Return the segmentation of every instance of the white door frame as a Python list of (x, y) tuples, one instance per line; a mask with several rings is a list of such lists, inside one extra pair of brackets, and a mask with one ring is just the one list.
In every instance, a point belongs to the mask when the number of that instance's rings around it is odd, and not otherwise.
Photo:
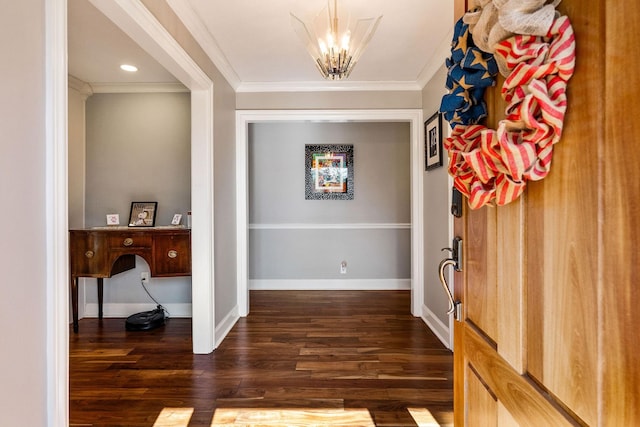
[(237, 259), (238, 307), (240, 316), (247, 316), (249, 312), (248, 255), (248, 128), (250, 123), (265, 122), (317, 121), (332, 122), (406, 122), (410, 123), (411, 216), (411, 313), (421, 318), (423, 301), (424, 249), (423, 172), (422, 161), (424, 153), (423, 145), (422, 110), (404, 110), (241, 110), (236, 112), (236, 171)]
[(214, 240), (213, 164), (213, 83), (178, 43), (139, 0), (90, 0), (92, 4), (113, 22), (187, 87), (191, 90), (191, 210), (193, 214), (191, 243), (192, 247), (192, 321), (193, 353), (208, 354), (215, 349), (214, 258), (213, 244)]
[[(139, 0), (91, 0), (91, 2), (186, 86), (191, 90), (191, 192), (193, 219), (192, 252), (193, 353), (210, 353), (215, 347), (214, 261), (213, 150), (213, 83)], [(68, 386), (69, 294), (68, 247), (67, 92), (68, 88), (67, 63), (67, 0), (50, 0), (45, 3), (46, 59), (46, 101), (46, 161), (47, 261), (47, 309), (52, 320), (47, 327), (47, 376), (47, 425), (60, 427), (68, 425)]]
[(46, 394), (47, 406), (46, 410), (48, 426), (68, 426), (68, 390), (69, 294), (68, 241), (68, 191), (67, 118), (68, 114), (67, 37), (67, 17), (66, 0), (52, 0), (45, 2), (45, 139), (46, 224), (46, 274), (45, 278), (47, 316), (46, 329), (46, 362), (47, 384)]

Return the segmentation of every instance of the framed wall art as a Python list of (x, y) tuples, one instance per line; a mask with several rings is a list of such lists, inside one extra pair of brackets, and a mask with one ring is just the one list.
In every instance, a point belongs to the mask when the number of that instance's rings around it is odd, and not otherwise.
[(327, 145), (305, 145), (305, 200), (352, 200), (354, 196), (353, 145), (325, 144)]
[(425, 151), (425, 170), (429, 170), (437, 168), (443, 165), (442, 128), (442, 118), (441, 113), (437, 112), (427, 120), (424, 125)]
[(129, 227), (151, 227), (155, 226), (155, 222), (157, 209), (157, 202), (132, 202), (131, 206), (129, 223)]

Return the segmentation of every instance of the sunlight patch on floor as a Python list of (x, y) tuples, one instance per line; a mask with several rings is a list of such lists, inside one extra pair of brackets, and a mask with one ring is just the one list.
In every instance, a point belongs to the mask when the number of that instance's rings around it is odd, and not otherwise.
[[(351, 426), (366, 427), (375, 427), (375, 424), (368, 410), (364, 409), (280, 409), (258, 408), (217, 408), (214, 413), (211, 427), (260, 425), (261, 426), (284, 426), (339, 425), (345, 427)], [(194, 408), (164, 408), (158, 416), (153, 427), (188, 427)], [(406, 408), (419, 427), (441, 427), (427, 408)]]
[(159, 415), (154, 423), (153, 427), (188, 427), (191, 418), (193, 414), (194, 410), (193, 408), (164, 408)]
[(425, 408), (406, 408), (418, 426), (419, 427), (440, 427), (440, 425), (435, 419), (429, 410)]
[(376, 427), (368, 410), (364, 409), (273, 409), (259, 408), (255, 409), (233, 408), (215, 409), (215, 411), (211, 427), (234, 425), (239, 426), (249, 425), (272, 426), (283, 426), (338, 425), (343, 426)]

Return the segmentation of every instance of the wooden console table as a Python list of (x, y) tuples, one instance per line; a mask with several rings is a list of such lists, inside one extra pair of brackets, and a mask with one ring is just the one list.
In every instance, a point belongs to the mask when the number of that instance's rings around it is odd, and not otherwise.
[(191, 276), (191, 235), (189, 229), (168, 227), (150, 228), (100, 227), (78, 230), (70, 230), (69, 242), (70, 254), (70, 285), (72, 304), (74, 332), (78, 332), (78, 277), (97, 277), (98, 292), (99, 318), (103, 318), (103, 279), (134, 268), (135, 264), (135, 255), (142, 257), (148, 263), (151, 277)]

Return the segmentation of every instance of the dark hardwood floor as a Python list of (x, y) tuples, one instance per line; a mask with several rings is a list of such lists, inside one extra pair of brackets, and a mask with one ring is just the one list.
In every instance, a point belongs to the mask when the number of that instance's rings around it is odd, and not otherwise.
[(251, 314), (237, 323), (219, 348), (209, 355), (192, 355), (191, 319), (170, 319), (165, 326), (149, 332), (126, 332), (123, 319), (81, 319), (79, 334), (70, 333), (70, 426), (208, 426), (452, 426), (452, 355), (420, 320), (410, 315), (410, 296), (408, 291), (251, 291)]

